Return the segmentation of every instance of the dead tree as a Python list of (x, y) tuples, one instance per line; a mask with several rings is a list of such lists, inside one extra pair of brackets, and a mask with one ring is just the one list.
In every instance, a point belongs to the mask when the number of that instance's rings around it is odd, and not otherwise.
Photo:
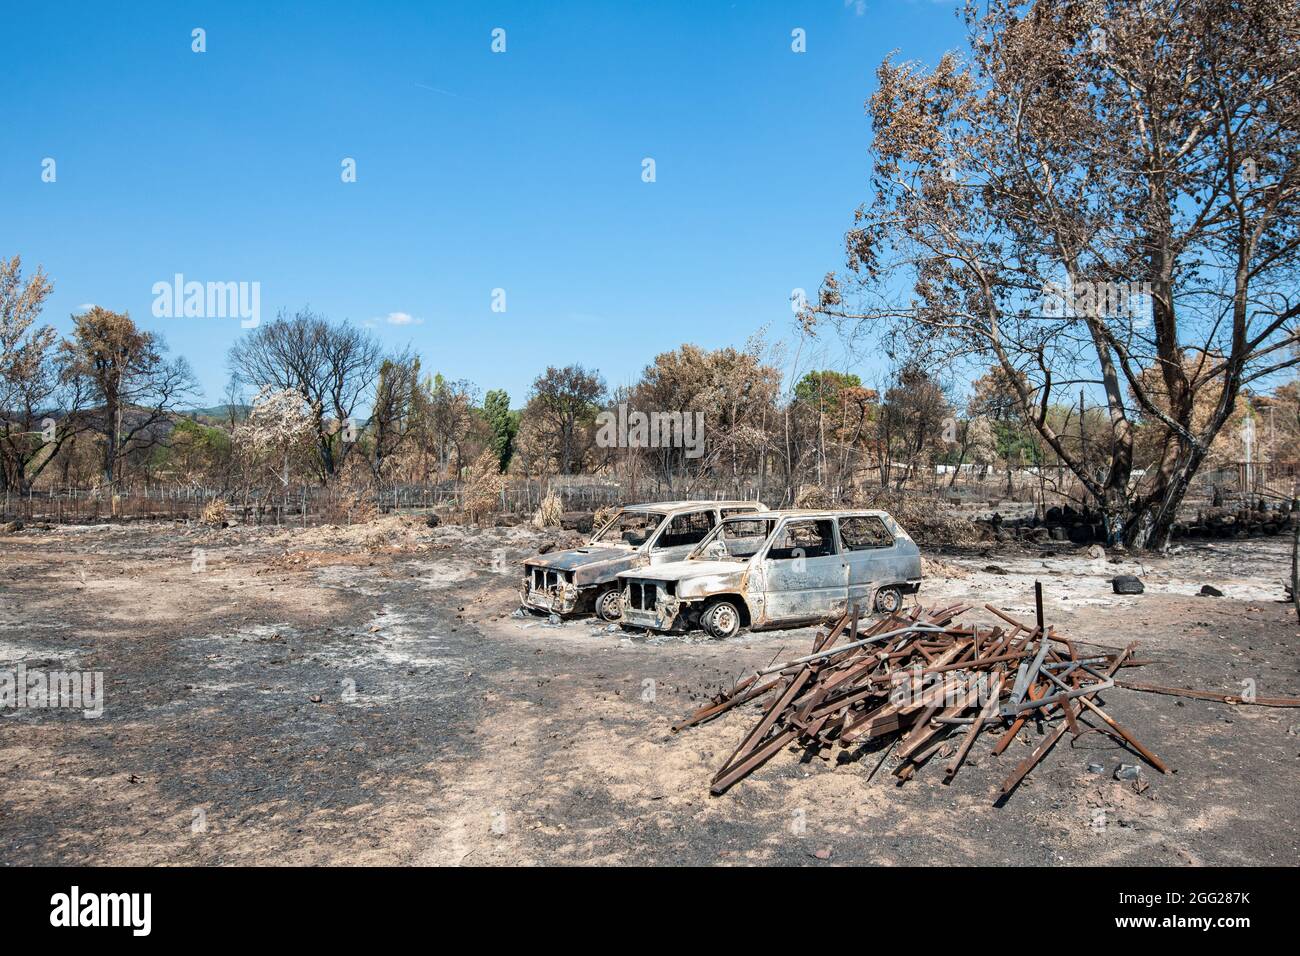
[[(996, 0), (969, 4), (970, 60), (948, 53), (932, 71), (887, 59), (868, 107), (874, 131), (873, 197), (858, 210), (847, 240), (849, 279), (829, 275), (805, 319), (881, 323), (889, 350), (929, 361), (999, 369), (1013, 389), (1019, 415), (1102, 506), (1109, 522), (1134, 546), (1164, 546), (1183, 496), (1243, 389), (1297, 363), (1300, 172), (1296, 149), (1300, 131), (1300, 8), (1261, 0), (1096, 0), (1089, 2)], [(1107, 412), (1107, 469), (1099, 477), (1053, 427), (1047, 415), (1059, 392), (1082, 385), (1097, 392)], [(1170, 441), (1145, 482), (1133, 483), (1136, 426), (1165, 429)]]

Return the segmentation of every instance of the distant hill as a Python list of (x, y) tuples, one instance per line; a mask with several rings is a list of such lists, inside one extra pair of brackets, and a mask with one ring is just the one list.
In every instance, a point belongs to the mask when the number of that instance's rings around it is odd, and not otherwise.
[(198, 408), (186, 410), (180, 413), (188, 417), (201, 418), (212, 418), (228, 420), (231, 407), (235, 410), (239, 419), (246, 416), (252, 406), (242, 405), (232, 406), (225, 404), (204, 408)]

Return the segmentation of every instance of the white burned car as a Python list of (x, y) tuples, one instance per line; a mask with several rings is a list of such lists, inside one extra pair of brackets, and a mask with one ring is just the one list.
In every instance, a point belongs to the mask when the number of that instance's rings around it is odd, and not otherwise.
[(905, 595), (919, 590), (922, 575), (919, 549), (907, 533), (884, 510), (838, 511), (790, 510), (727, 518), (682, 561), (620, 572), (622, 623), (659, 631), (685, 630), (697, 625), (715, 637), (730, 637), (742, 627), (758, 628), (811, 623), (840, 613), (854, 603), (866, 611), (892, 612), (901, 609)]
[(584, 547), (540, 555), (526, 560), (520, 596), (523, 607), (563, 615), (594, 612), (604, 620), (618, 621), (620, 612), (617, 573), (645, 566), (682, 560), (725, 519), (735, 515), (767, 512), (766, 506), (757, 502), (735, 501), (675, 501), (634, 505), (623, 509), (601, 527)]

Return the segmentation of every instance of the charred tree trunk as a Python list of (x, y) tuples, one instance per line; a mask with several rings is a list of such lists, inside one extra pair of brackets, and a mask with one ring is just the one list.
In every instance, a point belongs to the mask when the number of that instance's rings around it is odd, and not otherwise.
[(1297, 521), (1293, 540), (1291, 578), (1291, 588), (1292, 602), (1297, 614), (1297, 618), (1300, 619), (1300, 521)]

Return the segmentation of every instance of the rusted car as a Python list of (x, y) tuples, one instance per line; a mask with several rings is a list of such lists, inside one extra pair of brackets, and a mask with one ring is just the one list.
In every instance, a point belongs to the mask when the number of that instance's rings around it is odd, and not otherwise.
[(734, 515), (767, 512), (766, 506), (754, 501), (673, 501), (632, 505), (621, 510), (593, 535), (586, 546), (537, 556), (526, 560), (520, 596), (524, 608), (564, 615), (594, 613), (607, 622), (619, 620), (618, 572), (683, 559), (723, 521)]
[(787, 510), (727, 518), (682, 561), (620, 572), (622, 623), (658, 631), (682, 631), (697, 625), (714, 637), (731, 637), (743, 627), (755, 629), (815, 622), (841, 612), (847, 605), (858, 604), (864, 611), (892, 612), (901, 608), (906, 594), (918, 592), (922, 576), (919, 547), (888, 513), (879, 510), (843, 511)]

